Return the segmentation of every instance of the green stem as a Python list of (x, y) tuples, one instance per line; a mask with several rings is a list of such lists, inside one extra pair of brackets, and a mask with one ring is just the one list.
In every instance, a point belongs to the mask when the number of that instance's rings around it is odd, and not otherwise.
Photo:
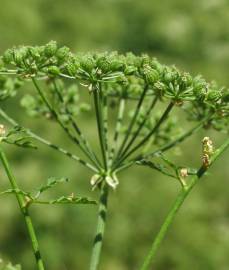
[[(25, 128), (27, 134), (34, 139), (47, 146), (61, 153), (74, 160), (78, 162), (82, 165), (86, 167), (95, 172), (98, 172), (98, 169), (94, 167), (94, 166), (68, 151), (61, 147), (56, 145), (45, 139), (34, 133), (28, 129)], [(0, 115), (8, 122), (13, 126), (20, 126), (15, 120), (10, 117), (1, 109), (0, 110)]]
[(144, 100), (146, 93), (148, 89), (148, 85), (146, 85), (141, 95), (138, 103), (134, 114), (132, 118), (128, 128), (122, 144), (120, 148), (116, 157), (116, 159), (120, 159), (119, 158), (122, 154), (124, 148), (130, 135), (135, 123), (138, 116)]
[(98, 93), (98, 91), (101, 91), (101, 89), (99, 89), (95, 88), (93, 91), (94, 98), (94, 102), (96, 115), (97, 127), (98, 131), (99, 139), (102, 155), (105, 171), (107, 168), (107, 161), (106, 146), (105, 146), (106, 144), (104, 136), (104, 132), (103, 119), (101, 109), (101, 102), (100, 97)]
[[(34, 255), (36, 260), (37, 266), (39, 270), (45, 270), (44, 266), (40, 251), (38, 242), (34, 228), (28, 209), (25, 205), (25, 201), (24, 196), (18, 193), (15, 193), (21, 212), (25, 221), (25, 222), (27, 229), (32, 245)], [(12, 172), (5, 154), (1, 147), (0, 150), (0, 158), (1, 160), (9, 180), (12, 188), (16, 190), (18, 190), (18, 186), (17, 185), (16, 180)]]
[(86, 139), (81, 131), (74, 118), (72, 113), (65, 104), (64, 99), (61, 92), (58, 87), (56, 82), (54, 79), (53, 83), (55, 90), (57, 94), (59, 100), (64, 106), (65, 112), (68, 116), (72, 126), (76, 132), (78, 134), (81, 141), (84, 145), (87, 151), (93, 156), (95, 163), (97, 163), (98, 166), (102, 166), (101, 165), (99, 161), (89, 144), (88, 140), (86, 140)]
[(52, 107), (50, 103), (42, 91), (34, 78), (32, 78), (33, 83), (38, 93), (50, 111), (54, 116), (56, 120), (66, 133), (72, 141), (78, 145), (81, 150), (89, 159), (96, 167), (98, 169), (100, 169), (98, 165), (95, 162), (93, 158), (89, 152), (82, 146), (80, 142), (76, 137), (72, 135), (71, 131), (64, 125), (60, 119), (58, 114), (57, 113)]
[(106, 183), (102, 183), (100, 198), (100, 201), (98, 213), (98, 217), (96, 233), (94, 240), (90, 265), (90, 270), (97, 270), (99, 264), (102, 247), (105, 229), (107, 210), (108, 194), (109, 188)]
[(109, 159), (111, 163), (114, 156), (115, 152), (115, 149), (117, 149), (118, 140), (120, 132), (122, 125), (123, 119), (125, 108), (125, 102), (126, 104), (125, 98), (121, 98), (121, 99), (119, 103), (118, 115), (116, 123), (115, 131), (114, 136), (113, 143)]
[(144, 138), (132, 149), (124, 156), (119, 159), (117, 159), (117, 161), (114, 167), (117, 168), (118, 168), (121, 163), (136, 151), (146, 143), (150, 138), (159, 128), (164, 121), (165, 121), (173, 107), (174, 107), (174, 102), (170, 102), (166, 109), (162, 115), (160, 119), (156, 124), (152, 130), (148, 133), (149, 134)]
[(184, 201), (194, 187), (198, 182), (198, 181), (205, 173), (209, 168), (216, 160), (229, 146), (229, 139), (227, 139), (225, 143), (218, 149), (212, 157), (210, 161), (210, 166), (208, 167), (202, 165), (195, 176), (192, 179), (189, 185), (182, 189), (178, 195), (165, 220), (161, 227), (161, 228), (154, 241), (148, 254), (145, 259), (143, 264), (140, 270), (148, 270), (151, 264), (152, 263), (157, 251), (159, 248), (162, 241), (165, 237), (166, 234), (176, 215), (176, 214), (183, 204)]
[(156, 104), (158, 98), (156, 97), (152, 100), (151, 104), (148, 109), (145, 115), (143, 120), (140, 124), (138, 128), (134, 133), (132, 138), (126, 147), (123, 151), (123, 154), (122, 152), (121, 157), (125, 156), (125, 155), (130, 148), (134, 142), (147, 121), (150, 114)]
[(143, 159), (149, 158), (154, 156), (158, 153), (160, 152), (164, 152), (179, 144), (196, 132), (200, 129), (202, 128), (205, 123), (209, 118), (210, 117), (203, 119), (202, 121), (192, 128), (186, 132), (176, 139), (162, 146), (156, 150), (152, 152), (148, 153), (144, 155), (138, 156), (134, 158), (130, 161), (124, 164), (115, 171), (118, 172), (119, 172), (131, 166), (137, 162), (137, 161), (141, 161)]
[(101, 97), (103, 104), (103, 112), (102, 110), (103, 117), (103, 121), (104, 125), (103, 126), (105, 142), (106, 159), (108, 163), (109, 155), (109, 149), (108, 132), (108, 100), (106, 95), (102, 95), (102, 90), (101, 92)]

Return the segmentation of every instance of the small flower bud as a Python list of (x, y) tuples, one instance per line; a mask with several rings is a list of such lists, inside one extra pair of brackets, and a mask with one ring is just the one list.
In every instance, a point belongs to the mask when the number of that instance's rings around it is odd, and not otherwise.
[(218, 91), (211, 91), (207, 93), (206, 99), (209, 101), (214, 101), (212, 102), (217, 101), (221, 98), (221, 93)]
[(113, 60), (110, 65), (111, 72), (112, 71), (122, 71), (124, 67), (124, 63), (121, 61), (117, 60)]
[(103, 73), (105, 73), (109, 71), (110, 69), (110, 63), (107, 58), (108, 57), (100, 57), (97, 61), (97, 65), (100, 70), (102, 70)]
[(153, 69), (148, 65), (144, 65), (143, 70), (143, 74), (147, 83), (150, 84), (152, 84), (156, 82), (157, 80), (158, 82), (159, 77), (159, 73), (154, 69)]
[(57, 51), (56, 55), (59, 60), (61, 60), (65, 59), (68, 54), (69, 54), (70, 50), (68, 47), (64, 46), (64, 47), (59, 48)]
[(186, 73), (186, 72), (182, 74), (181, 79), (182, 82), (186, 87), (191, 85), (192, 83), (192, 78), (189, 73)]
[(28, 49), (29, 53), (33, 59), (38, 60), (40, 57), (40, 51), (38, 47), (31, 47)]
[(91, 57), (85, 57), (81, 60), (80, 64), (82, 68), (83, 69), (88, 72), (91, 72), (92, 70), (95, 66), (95, 62), (93, 58)]
[(124, 71), (124, 74), (127, 75), (131, 75), (137, 71), (137, 68), (134, 66), (127, 66)]
[(3, 55), (2, 59), (5, 64), (9, 64), (14, 61), (14, 54), (12, 49), (8, 49), (8, 51), (7, 49)]
[(70, 76), (75, 76), (78, 69), (78, 67), (75, 63), (71, 62), (69, 62), (68, 64), (67, 62), (66, 69), (67, 71)]
[(164, 79), (166, 83), (168, 83), (173, 82), (176, 78), (177, 80), (178, 74), (177, 73), (173, 71), (174, 72), (169, 71), (165, 73), (167, 74), (164, 75)]
[(163, 67), (155, 58), (151, 63), (150, 61), (150, 66), (154, 69), (156, 69), (159, 73), (163, 72)]
[(57, 51), (57, 43), (54, 41), (50, 41), (49, 43), (45, 45), (44, 52), (47, 57), (51, 57), (55, 55)]

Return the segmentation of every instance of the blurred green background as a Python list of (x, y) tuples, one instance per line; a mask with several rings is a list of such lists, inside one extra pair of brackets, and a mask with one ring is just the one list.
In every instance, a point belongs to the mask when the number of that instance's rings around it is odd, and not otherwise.
[[(208, 80), (216, 79), (221, 85), (229, 85), (228, 69), (229, 65), (229, 2), (225, 0), (203, 0), (195, 1), (173, 0), (156, 1), (148, 0), (137, 1), (125, 0), (31, 0), (11, 1), (1, 0), (0, 11), (0, 52), (15, 45), (41, 45), (52, 39), (57, 41), (61, 45), (67, 45), (74, 51), (92, 51), (116, 50), (120, 52), (132, 51), (136, 53), (146, 52), (157, 57), (162, 63), (175, 64), (179, 67), (194, 74), (201, 73)], [(159, 251), (153, 269), (162, 270), (229, 270), (229, 184), (228, 152), (223, 157), (214, 165), (208, 177), (204, 177), (188, 199), (175, 221)], [(177, 183), (163, 177), (159, 174), (143, 168), (135, 168), (120, 175), (120, 185), (110, 198), (109, 214), (101, 270), (134, 270), (139, 266), (174, 199), (179, 189)], [(67, 207), (63, 206), (33, 206), (33, 218), (35, 222), (43, 255), (49, 270), (84, 270), (88, 267), (96, 220), (96, 207), (92, 206)], [(20, 150), (14, 147), (6, 148), (21, 187), (27, 190), (32, 189), (44, 182), (50, 176), (68, 176), (71, 180), (70, 184), (63, 185), (51, 192), (50, 196), (74, 193), (96, 197), (97, 192), (91, 193), (89, 181), (91, 175), (72, 161), (42, 146), (39, 152)], [(24, 269), (35, 269), (34, 260), (23, 222), (14, 197), (10, 196), (0, 197), (0, 257), (15, 263), (21, 263)], [(16, 97), (13, 102), (3, 105), (8, 112), (27, 127), (31, 127), (40, 134), (71, 149), (71, 145), (59, 128), (51, 123), (45, 124), (40, 120), (28, 119), (19, 107)], [(201, 138), (206, 135), (212, 137), (216, 145), (220, 144), (225, 136), (212, 132), (201, 131), (181, 146), (179, 159), (184, 164), (197, 166), (200, 162)], [(82, 119), (81, 123), (89, 138), (93, 139), (95, 125), (93, 116), (89, 114)], [(0, 174), (0, 190), (8, 189), (8, 182), (1, 167)]]

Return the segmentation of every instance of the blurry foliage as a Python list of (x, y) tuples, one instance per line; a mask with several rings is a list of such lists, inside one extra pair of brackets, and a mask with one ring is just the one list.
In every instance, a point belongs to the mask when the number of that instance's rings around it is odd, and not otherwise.
[[(52, 39), (70, 47), (75, 51), (102, 50), (134, 51), (138, 53), (147, 52), (170, 64), (174, 64), (194, 73), (200, 72), (209, 79), (215, 79), (221, 84), (229, 84), (228, 70), (229, 60), (229, 2), (225, 0), (206, 0), (194, 1), (172, 0), (159, 1), (145, 0), (141, 1), (119, 0), (63, 0), (24, 0), (19, 2), (2, 0), (0, 14), (1, 52), (10, 47), (21, 44), (29, 45), (42, 44)], [(159, 270), (181, 270), (185, 269), (208, 270), (227, 270), (229, 262), (227, 253), (229, 249), (229, 224), (228, 191), (227, 187), (229, 175), (227, 157), (212, 168), (212, 175), (195, 189), (177, 218), (155, 262), (155, 268)], [(106, 236), (104, 260), (101, 270), (133, 270), (141, 261), (171, 204), (177, 190), (171, 182), (156, 174), (138, 167), (130, 176), (128, 172), (121, 176), (122, 184), (117, 192), (113, 194)], [(84, 207), (48, 207), (34, 206), (35, 210), (34, 218), (40, 232), (41, 245), (45, 251), (44, 257), (48, 259), (47, 270), (85, 269), (89, 257), (90, 241), (93, 235), (96, 211), (91, 209), (85, 211)], [(27, 154), (12, 147), (10, 151), (10, 157), (14, 162), (14, 168), (23, 184), (29, 190), (37, 186), (41, 179), (45, 179), (50, 175), (68, 175), (72, 180), (72, 190), (85, 194), (89, 186), (89, 175), (69, 161), (44, 148), (39, 154), (27, 149)], [(0, 198), (1, 206), (0, 219), (4, 221), (0, 225), (0, 256), (16, 263), (20, 261), (24, 269), (33, 269), (33, 258), (29, 248), (29, 241), (25, 238), (24, 229), (20, 219), (16, 203)], [(51, 123), (45, 127), (41, 121), (34, 125), (33, 120), (25, 118), (12, 100), (5, 109), (18, 113), (18, 119), (47, 137), (54, 138), (68, 147), (70, 142), (62, 141), (62, 133)], [(221, 137), (215, 137), (215, 132), (202, 132), (196, 139), (185, 143), (182, 149), (186, 158), (179, 163), (192, 165), (200, 162), (201, 138), (207, 135), (220, 141)], [(84, 130), (91, 126), (87, 134), (93, 141), (94, 123), (90, 115), (86, 115), (80, 120)], [(1, 190), (8, 189), (7, 182), (1, 170)], [(68, 192), (68, 187), (61, 187), (61, 193)], [(176, 149), (178, 161), (180, 149)]]

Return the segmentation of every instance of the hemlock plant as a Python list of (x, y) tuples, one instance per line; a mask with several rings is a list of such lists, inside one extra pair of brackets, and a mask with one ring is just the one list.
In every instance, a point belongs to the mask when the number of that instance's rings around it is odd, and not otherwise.
[[(147, 55), (137, 56), (131, 53), (123, 55), (116, 53), (100, 53), (74, 54), (66, 47), (58, 47), (56, 42), (52, 41), (44, 46), (36, 47), (24, 46), (7, 50), (1, 58), (0, 69), (0, 98), (1, 102), (15, 95), (26, 84), (32, 84), (35, 92), (31, 95), (25, 94), (20, 103), (31, 117), (41, 117), (59, 124), (84, 157), (84, 159), (58, 145), (43, 138), (26, 127), (22, 126), (0, 107), (0, 116), (13, 127), (8, 129), (0, 125), (1, 144), (15, 144), (16, 146), (37, 148), (36, 142), (42, 143), (74, 160), (91, 171), (91, 180), (92, 190), (97, 189), (101, 192), (98, 201), (98, 220), (89, 269), (94, 270), (98, 269), (106, 222), (108, 197), (110, 190), (117, 189), (120, 181), (119, 173), (134, 166), (146, 166), (158, 171), (166, 176), (174, 178), (181, 185), (181, 189), (172, 207), (143, 262), (139, 270), (145, 270), (149, 268), (162, 241), (177, 212), (192, 189), (213, 163), (227, 148), (229, 144), (228, 137), (221, 146), (215, 147), (212, 141), (207, 135), (210, 128), (229, 134), (229, 89), (221, 88), (214, 82), (208, 83), (200, 76), (193, 77), (188, 73), (180, 71), (174, 66), (165, 66)], [(16, 179), (12, 172), (4, 150), (1, 145), (0, 156), (4, 168), (11, 184), (11, 188), (0, 194), (14, 193), (16, 197), (25, 220), (37, 264), (39, 270), (45, 269), (33, 224), (30, 215), (30, 206), (37, 203), (44, 204), (97, 204), (94, 200), (85, 197), (65, 196), (47, 201), (42, 199), (42, 193), (62, 182), (67, 182), (67, 178), (50, 178), (47, 183), (33, 192), (27, 192), (18, 187)], [(206, 136), (202, 141), (202, 157), (200, 157), (200, 167), (196, 169), (177, 164), (166, 156), (166, 151), (180, 144), (201, 129), (206, 129)], [(93, 113), (95, 119), (100, 153), (96, 152), (78, 125), (81, 115), (85, 110)], [(175, 108), (181, 110), (179, 114), (189, 122), (190, 128), (182, 133), (180, 127), (180, 120), (176, 120), (174, 113)], [(79, 95), (86, 92), (94, 105), (93, 110), (88, 103), (79, 102)], [(117, 113), (115, 121), (111, 117), (110, 110)]]

